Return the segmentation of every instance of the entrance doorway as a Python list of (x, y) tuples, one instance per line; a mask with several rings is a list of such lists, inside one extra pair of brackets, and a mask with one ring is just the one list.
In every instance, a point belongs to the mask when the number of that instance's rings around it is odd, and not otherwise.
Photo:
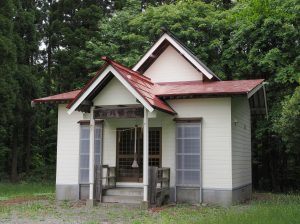
[[(117, 131), (117, 166), (117, 182), (143, 182), (143, 132), (142, 128), (136, 127), (131, 128), (118, 128)], [(162, 132), (160, 127), (153, 128), (149, 128), (149, 166), (154, 166), (161, 167), (161, 152), (162, 140), (161, 136)]]

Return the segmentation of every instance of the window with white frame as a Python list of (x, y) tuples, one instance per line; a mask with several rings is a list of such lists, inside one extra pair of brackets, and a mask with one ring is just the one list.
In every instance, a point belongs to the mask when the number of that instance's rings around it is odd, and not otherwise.
[[(80, 140), (79, 161), (79, 183), (89, 183), (89, 157), (90, 137), (90, 125), (88, 124), (81, 124), (80, 127)], [(102, 135), (102, 125), (100, 124), (96, 124), (94, 129), (95, 133), (94, 144), (95, 149), (94, 150), (94, 157), (95, 165), (99, 165), (101, 160)]]
[(200, 186), (200, 168), (201, 160), (200, 162), (201, 138), (201, 122), (195, 123), (177, 123), (176, 126), (176, 182), (177, 186)]

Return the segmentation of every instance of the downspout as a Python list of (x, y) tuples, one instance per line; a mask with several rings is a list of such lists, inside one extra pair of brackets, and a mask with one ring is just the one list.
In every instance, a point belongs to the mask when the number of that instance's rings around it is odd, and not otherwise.
[(149, 152), (148, 145), (149, 147), (148, 136), (149, 131), (148, 128), (148, 112), (146, 108), (144, 106), (144, 116), (143, 125), (144, 129), (143, 134), (144, 134), (143, 147), (143, 186), (144, 184), (143, 200), (144, 202), (148, 202), (148, 179), (149, 161)]
[(263, 85), (264, 101), (265, 105), (266, 117), (268, 121), (268, 109), (267, 102), (266, 93), (265, 84), (269, 84), (266, 82), (264, 82)]
[(203, 175), (202, 166), (203, 155), (202, 150), (202, 121), (201, 119), (200, 126), (200, 190), (199, 194), (200, 192), (199, 199), (201, 205), (203, 202), (202, 184)]

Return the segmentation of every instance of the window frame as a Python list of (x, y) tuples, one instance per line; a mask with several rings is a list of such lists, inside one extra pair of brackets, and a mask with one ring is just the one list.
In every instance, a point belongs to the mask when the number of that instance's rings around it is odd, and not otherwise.
[[(200, 187), (201, 189), (202, 181), (202, 123), (202, 119), (200, 118), (195, 118), (181, 119), (177, 118), (173, 120), (176, 122), (175, 129), (175, 142), (176, 146), (175, 157), (175, 183), (176, 187)], [(199, 139), (199, 152), (197, 153), (193, 153), (179, 152), (179, 147), (178, 140), (180, 139)], [(195, 169), (191, 168), (192, 169), (182, 168), (178, 169), (178, 158), (180, 155), (182, 160), (185, 155), (194, 156), (198, 155), (199, 157), (199, 168)], [(183, 173), (182, 174), (183, 176), (185, 172), (199, 172), (199, 183), (197, 184), (191, 184), (179, 183), (178, 176), (178, 171)], [(199, 127), (199, 137), (178, 137), (178, 128), (181, 127), (187, 127), (190, 126)], [(184, 182), (184, 175), (183, 177), (182, 176)]]
[[(89, 172), (89, 165), (88, 168), (82, 168), (81, 165), (81, 155), (88, 155), (88, 159), (90, 155), (90, 121), (88, 120), (82, 120), (78, 122), (79, 126), (79, 145), (78, 174), (78, 183), (81, 184), (89, 184), (89, 174), (87, 180), (83, 181), (82, 178), (81, 174), (81, 170), (88, 170), (88, 174)], [(99, 121), (95, 121), (94, 131), (95, 135), (94, 142), (94, 148), (96, 144), (95, 144), (98, 140), (100, 141), (99, 144), (100, 149), (98, 150), (94, 150), (94, 163), (95, 161), (96, 156), (99, 156), (99, 164), (100, 166), (102, 162), (103, 142), (103, 122), (98, 120)], [(81, 142), (83, 140), (88, 140), (88, 152), (82, 153)], [(89, 131), (89, 135), (88, 139), (82, 139), (81, 133), (83, 127), (88, 129)], [(98, 128), (98, 126), (100, 130), (99, 133), (99, 137), (96, 137), (96, 128)]]

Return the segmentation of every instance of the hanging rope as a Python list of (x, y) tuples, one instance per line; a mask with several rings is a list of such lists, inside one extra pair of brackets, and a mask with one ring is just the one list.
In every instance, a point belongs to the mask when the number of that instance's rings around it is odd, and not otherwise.
[(132, 164), (132, 168), (138, 168), (139, 166), (137, 162), (137, 125), (135, 125), (134, 132), (134, 160)]

